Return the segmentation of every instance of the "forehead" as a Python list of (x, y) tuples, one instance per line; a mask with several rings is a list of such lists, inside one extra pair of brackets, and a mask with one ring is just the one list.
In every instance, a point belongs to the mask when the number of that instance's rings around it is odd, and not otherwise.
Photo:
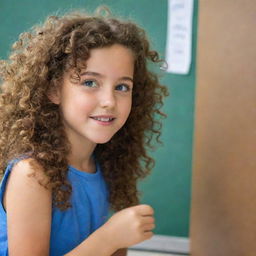
[(134, 54), (130, 49), (126, 47), (121, 45), (116, 44), (111, 46), (100, 48), (98, 48), (90, 50), (90, 56), (88, 60), (86, 62), (86, 69), (91, 71), (91, 69), (93, 69), (92, 71), (97, 70), (97, 72), (106, 73), (113, 71), (119, 73), (129, 73), (126, 75), (132, 75), (134, 71), (134, 63), (135, 59)]

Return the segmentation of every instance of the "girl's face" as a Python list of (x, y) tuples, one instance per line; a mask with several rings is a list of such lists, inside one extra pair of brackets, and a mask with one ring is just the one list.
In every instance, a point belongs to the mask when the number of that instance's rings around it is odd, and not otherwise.
[(134, 56), (131, 50), (121, 45), (116, 44), (109, 47), (98, 48), (90, 50), (90, 57), (86, 63), (86, 69), (81, 71), (80, 75), (81, 79), (79, 83), (72, 83), (70, 80), (70, 72), (66, 73), (63, 79), (63, 83), (56, 93), (56, 95), (51, 97), (53, 102), (60, 105), (64, 125), (66, 132), (71, 144), (78, 143), (86, 143), (91, 142), (95, 144), (108, 142), (112, 137), (125, 123), (130, 113), (132, 101), (133, 76), (134, 70)]

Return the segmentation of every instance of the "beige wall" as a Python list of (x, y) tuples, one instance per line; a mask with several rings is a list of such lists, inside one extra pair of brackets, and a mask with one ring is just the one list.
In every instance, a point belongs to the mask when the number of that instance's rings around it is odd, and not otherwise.
[(256, 256), (256, 250), (256, 1), (248, 0), (199, 0), (199, 17), (198, 40), (197, 73), (196, 111), (194, 146), (192, 205), (191, 216), (191, 246), (192, 256)]

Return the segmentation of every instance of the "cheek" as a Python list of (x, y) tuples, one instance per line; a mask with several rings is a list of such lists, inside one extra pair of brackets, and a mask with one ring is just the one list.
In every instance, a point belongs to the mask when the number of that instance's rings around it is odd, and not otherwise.
[(75, 109), (76, 112), (76, 109), (84, 112), (88, 112), (91, 111), (95, 104), (95, 101), (89, 98), (90, 99), (82, 97), (80, 98), (82, 99), (79, 99), (74, 103)]
[(132, 101), (131, 99), (128, 100), (123, 102), (123, 104), (122, 109), (124, 114), (124, 118), (127, 119), (131, 111)]
[(95, 102), (96, 101), (89, 97), (83, 97), (85, 96), (81, 94), (79, 95), (70, 95), (70, 97), (66, 98), (66, 100), (62, 106), (63, 111), (70, 116), (71, 115), (76, 116), (76, 118), (82, 117), (80, 118), (82, 118), (92, 110), (95, 103)]
[(128, 117), (131, 111), (132, 103), (131, 101), (128, 107)]

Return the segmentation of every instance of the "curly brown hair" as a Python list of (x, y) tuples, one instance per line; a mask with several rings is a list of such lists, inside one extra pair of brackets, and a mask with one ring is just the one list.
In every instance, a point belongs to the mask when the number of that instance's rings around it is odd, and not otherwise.
[(168, 95), (167, 88), (159, 83), (158, 76), (148, 69), (149, 62), (160, 63), (161, 61), (157, 52), (151, 49), (145, 31), (130, 21), (124, 21), (107, 15), (103, 16), (99, 14), (89, 15), (83, 12), (72, 12), (59, 17), (55, 16), (48, 17), (44, 24), (35, 26), (28, 32), (21, 34), (18, 41), (14, 43), (12, 52), (9, 59), (0, 63), (0, 76), (2, 81), (0, 100), (0, 168), (3, 175), (9, 161), (17, 157), (27, 155), (41, 166), (48, 179), (48, 183), (43, 185), (52, 189), (54, 205), (63, 210), (71, 206), (69, 200), (73, 189), (67, 179), (68, 165), (67, 157), (70, 151), (70, 145), (64, 130), (58, 105), (53, 104), (48, 97), (50, 90), (56, 86), (60, 85), (64, 72), (73, 68), (79, 72), (79, 63), (89, 58), (91, 49), (120, 44), (132, 50), (135, 56), (134, 83), (131, 112), (125, 124), (112, 138), (108, 143), (96, 145), (95, 155), (102, 168), (102, 172), (109, 187), (111, 208), (116, 211), (139, 203), (139, 195), (136, 185), (138, 179), (143, 178), (148, 174), (154, 165), (154, 161), (145, 150), (153, 147), (153, 137), (160, 143), (161, 125), (160, 118), (166, 115), (159, 110), (163, 104), (163, 98)]

